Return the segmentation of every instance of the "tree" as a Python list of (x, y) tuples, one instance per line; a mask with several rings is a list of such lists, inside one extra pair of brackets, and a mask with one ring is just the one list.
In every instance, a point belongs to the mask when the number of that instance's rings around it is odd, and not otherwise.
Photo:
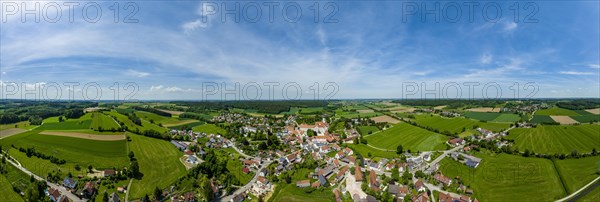
[(403, 152), (403, 146), (402, 145), (398, 145), (397, 148), (397, 154), (402, 154)]
[(132, 161), (131, 164), (130, 172), (130, 176), (128, 177), (133, 178), (139, 175), (139, 166), (137, 161)]
[(155, 199), (160, 201), (162, 198), (162, 191), (157, 187), (155, 187), (154, 191), (154, 195)]
[(77, 163), (74, 167), (75, 170), (80, 171), (81, 169), (79, 165)]
[(90, 165), (88, 165), (88, 172), (90, 172), (91, 174), (93, 167), (90, 163)]
[(394, 167), (392, 170), (391, 175), (392, 179), (397, 182), (399, 182), (400, 178), (399, 172), (398, 168)]
[(103, 202), (108, 202), (109, 200), (109, 196), (107, 192), (105, 191), (103, 195)]
[(63, 122), (64, 121), (62, 116), (59, 116), (58, 120), (59, 122)]

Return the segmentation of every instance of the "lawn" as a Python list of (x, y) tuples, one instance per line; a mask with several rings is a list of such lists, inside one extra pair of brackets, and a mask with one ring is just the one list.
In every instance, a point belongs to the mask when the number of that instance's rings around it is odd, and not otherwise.
[(224, 129), (214, 124), (206, 124), (198, 126), (197, 126), (191, 129), (195, 132), (203, 132), (209, 134), (225, 134), (226, 132)]
[(390, 128), (365, 138), (367, 139), (369, 144), (379, 148), (391, 150), (395, 150), (398, 145), (403, 145), (405, 150), (420, 151), (441, 150), (446, 148), (445, 143), (448, 139), (446, 136), (439, 134), (405, 123), (400, 123)]
[(419, 125), (424, 126), (428, 126), (435, 129), (439, 130), (439, 132), (448, 131), (452, 133), (461, 133), (464, 127), (465, 130), (474, 128), (473, 126), (479, 127), (497, 132), (502, 130), (508, 128), (510, 124), (506, 123), (499, 123), (481, 122), (465, 118), (460, 117), (456, 118), (447, 118), (435, 115), (432, 116), (428, 115), (418, 115), (415, 120)]
[(582, 153), (585, 152), (591, 152), (593, 148), (600, 149), (600, 125), (591, 125), (570, 126), (539, 126), (535, 128), (517, 128), (510, 131), (509, 139), (515, 139), (515, 147), (522, 151), (528, 149), (537, 153), (545, 153), (549, 154), (562, 153), (568, 154), (575, 150)]
[(315, 190), (309, 194), (304, 191), (306, 189), (296, 187), (295, 182), (291, 184), (278, 183), (275, 191), (269, 201), (278, 202), (306, 202), (304, 201), (321, 202), (319, 201), (328, 202), (333, 201), (333, 194), (330, 188), (326, 188), (322, 190)]
[(537, 124), (546, 123), (555, 123), (555, 122), (550, 116), (546, 115), (534, 115), (530, 122), (533, 123), (539, 123)]
[(380, 131), (378, 130), (380, 129), (375, 126), (359, 126), (358, 129), (360, 133), (366, 136), (367, 135), (369, 135), (378, 131)]
[(599, 176), (598, 174), (600, 171), (600, 156), (591, 157), (576, 159), (556, 160), (555, 165), (558, 172), (561, 176), (569, 193), (572, 193), (590, 182), (594, 179)]
[(127, 146), (125, 140), (115, 141), (99, 141), (77, 138), (36, 134), (40, 131), (36, 130), (16, 135), (3, 139), (1, 143), (4, 148), (9, 148), (13, 145), (18, 148), (21, 147), (26, 148), (33, 147), (39, 152), (57, 157), (57, 158), (66, 160), (66, 164), (60, 166), (50, 163), (50, 161), (41, 159), (34, 157), (29, 158), (22, 152), (12, 148), (9, 152), (29, 169), (38, 174), (45, 176), (49, 171), (59, 167), (64, 171), (73, 169), (74, 165), (80, 165), (80, 167), (86, 167), (91, 164), (94, 168), (108, 168), (128, 166), (129, 162), (127, 156)]
[(566, 109), (555, 107), (553, 108), (545, 109), (536, 111), (535, 114), (538, 115), (543, 115), (564, 116), (576, 116), (580, 115), (580, 114), (574, 111)]
[(600, 201), (600, 186), (593, 189), (593, 190), (586, 195), (579, 199), (581, 200), (578, 201), (583, 202), (595, 202)]
[(140, 171), (143, 175), (142, 180), (134, 180), (131, 188), (130, 189), (130, 199), (138, 199), (147, 194), (151, 195), (155, 187), (166, 188), (186, 173), (186, 169), (178, 159), (184, 154), (178, 150), (174, 145), (167, 141), (136, 135), (130, 135), (132, 141), (128, 143), (130, 150), (133, 151), (138, 161), (140, 167)]
[(90, 129), (95, 130), (99, 130), (101, 129), (106, 130), (119, 129), (119, 127), (118, 123), (109, 116), (102, 113), (94, 112), (96, 113), (92, 113), (92, 121), (90, 127)]
[(566, 196), (559, 177), (551, 161), (547, 159), (537, 158), (527, 158), (519, 156), (504, 154), (494, 156), (484, 155), (477, 155), (483, 159), (480, 165), (475, 169), (470, 168), (462, 164), (447, 158), (442, 159), (440, 169), (443, 174), (451, 178), (459, 175), (465, 184), (470, 186), (474, 191), (475, 197), (480, 201), (514, 201), (516, 198), (519, 201), (552, 201)]
[(399, 156), (394, 152), (378, 150), (368, 146), (364, 144), (348, 144), (349, 147), (353, 149), (356, 153), (360, 153), (363, 157), (367, 158), (370, 152), (373, 157), (388, 158), (395, 158)]

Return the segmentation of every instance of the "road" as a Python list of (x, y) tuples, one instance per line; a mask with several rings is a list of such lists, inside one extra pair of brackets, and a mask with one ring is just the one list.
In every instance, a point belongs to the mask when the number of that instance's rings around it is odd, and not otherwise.
[(263, 162), (257, 171), (256, 170), (254, 176), (247, 184), (233, 192), (233, 193), (226, 196), (218, 200), (221, 201), (230, 201), (236, 196), (250, 189), (255, 183), (256, 182), (259, 175), (259, 171), (261, 170), (270, 164), (271, 164), (271, 161), (267, 161)]
[(127, 190), (125, 198), (124, 202), (125, 200), (126, 202), (130, 200), (128, 200), (130, 189), (131, 191), (131, 186), (133, 179), (130, 179), (129, 184), (128, 182)]
[(255, 158), (244, 153), (235, 146), (235, 145), (234, 143), (232, 147), (239, 153), (246, 158)]
[(561, 199), (556, 200), (556, 202), (561, 202), (566, 201), (578, 195), (578, 194), (594, 184), (600, 180), (600, 177), (598, 177), (594, 179), (594, 180), (587, 184), (583, 187), (569, 195)]
[[(440, 192), (447, 194), (449, 194), (452, 196), (450, 197), (456, 198), (460, 198), (460, 195), (452, 192), (448, 192), (441, 189), (439, 187), (432, 184), (426, 183), (423, 184), (428, 188), (426, 189), (428, 189), (432, 191), (434, 191), (434, 190)], [(433, 192), (432, 193), (433, 196)]]
[(456, 147), (450, 150), (447, 150), (442, 153), (444, 154), (442, 154), (430, 163), (428, 164), (430, 165), (434, 165), (438, 163), (450, 153), (451, 153), (463, 148), (462, 146), (458, 146), (460, 147)]
[[(76, 202), (82, 202), (87, 201), (81, 199), (75, 195), (70, 192), (67, 191), (66, 188), (56, 184), (47, 181), (43, 178), (36, 175), (20, 165), (7, 158), (7, 162), (11, 163), (12, 165), (20, 170), (26, 174), (34, 177), (36, 180), (45, 181), (47, 185), (48, 186), (54, 189), (58, 189), (62, 194), (68, 197), (71, 201)], [(0, 154), (1, 157), (4, 154)]]

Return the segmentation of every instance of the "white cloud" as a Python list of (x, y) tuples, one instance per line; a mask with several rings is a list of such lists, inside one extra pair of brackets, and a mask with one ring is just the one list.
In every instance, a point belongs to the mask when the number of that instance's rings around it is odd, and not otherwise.
[(518, 24), (512, 21), (511, 22), (505, 23), (503, 28), (505, 32), (506, 31), (509, 32), (515, 30), (518, 26)]
[(182, 26), (183, 29), (185, 33), (190, 33), (193, 31), (197, 30), (201, 28), (205, 28), (208, 26), (208, 22), (203, 22), (202, 19), (198, 19), (196, 20), (184, 23)]
[(484, 54), (483, 54), (480, 59), (480, 63), (484, 64), (488, 64), (492, 62), (493, 59), (493, 55), (492, 55), (488, 53)]
[(594, 75), (594, 73), (592, 72), (587, 72), (571, 71), (561, 71), (558, 73), (568, 75)]
[(126, 75), (131, 76), (142, 78), (142, 77), (146, 77), (150, 75), (150, 73), (138, 71), (137, 70), (129, 69), (126, 73)]
[(163, 85), (160, 85), (156, 86), (152, 85), (150, 89), (150, 91), (157, 91), (162, 89), (163, 87)]
[(174, 87), (167, 87), (165, 90), (168, 92), (181, 92), (184, 90), (178, 87), (172, 86)]
[(600, 69), (600, 64), (588, 64), (588, 67), (591, 68)]

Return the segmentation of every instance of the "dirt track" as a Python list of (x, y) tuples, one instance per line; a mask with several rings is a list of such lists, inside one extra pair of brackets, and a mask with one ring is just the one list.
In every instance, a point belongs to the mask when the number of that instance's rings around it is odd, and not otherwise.
[(125, 135), (98, 135), (82, 133), (74, 132), (60, 132), (44, 131), (38, 134), (47, 135), (62, 136), (66, 137), (70, 137), (86, 139), (94, 140), (107, 141), (125, 140)]
[(0, 131), (0, 138), (3, 138), (18, 134), (27, 131), (27, 130), (19, 128), (11, 128), (9, 129), (8, 129)]

